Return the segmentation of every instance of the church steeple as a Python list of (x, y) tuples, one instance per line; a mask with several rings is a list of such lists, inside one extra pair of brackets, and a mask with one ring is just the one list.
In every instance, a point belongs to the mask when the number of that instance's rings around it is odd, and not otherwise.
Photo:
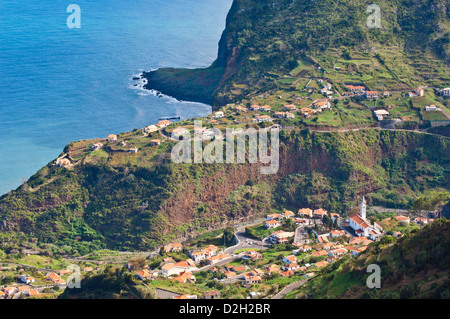
[(364, 195), (360, 206), (360, 214), (361, 218), (366, 219), (366, 201)]

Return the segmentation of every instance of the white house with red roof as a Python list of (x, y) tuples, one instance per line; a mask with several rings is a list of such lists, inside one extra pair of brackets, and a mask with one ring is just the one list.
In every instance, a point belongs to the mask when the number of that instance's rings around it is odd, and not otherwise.
[(350, 226), (355, 232), (358, 237), (370, 237), (377, 239), (381, 233), (379, 230), (375, 229), (373, 225), (367, 220), (366, 215), (366, 201), (364, 197), (363, 198), (360, 207), (360, 215), (356, 214), (350, 217), (349, 222), (350, 220)]
[(267, 222), (266, 220), (265, 227), (266, 229), (270, 229), (280, 227), (282, 225), (279, 221), (275, 220), (268, 220)]

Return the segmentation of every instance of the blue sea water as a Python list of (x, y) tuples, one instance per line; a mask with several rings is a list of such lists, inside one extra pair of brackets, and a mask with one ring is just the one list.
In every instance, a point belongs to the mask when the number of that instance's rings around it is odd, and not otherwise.
[[(225, 26), (225, 18), (233, 0), (115, 0), (109, 1), (63, 0), (28, 0), (24, 2), (13, 0), (0, 0), (0, 195), (17, 187), (43, 166), (58, 156), (69, 142), (128, 131), (155, 123), (159, 117), (180, 115), (182, 119), (210, 114), (212, 108), (205, 104), (180, 102), (170, 98), (160, 98), (133, 87), (132, 77), (143, 71), (167, 66), (194, 68), (208, 66), (217, 56), (218, 41)], [(74, 2), (81, 8), (81, 28), (68, 29), (66, 22), (68, 15), (66, 8)]]

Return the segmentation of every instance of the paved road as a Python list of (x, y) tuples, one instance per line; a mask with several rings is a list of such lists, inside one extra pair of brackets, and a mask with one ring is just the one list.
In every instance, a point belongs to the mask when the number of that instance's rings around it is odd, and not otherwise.
[(229, 254), (234, 254), (237, 250), (250, 248), (257, 249), (267, 249), (268, 245), (262, 241), (258, 241), (248, 236), (245, 231), (246, 227), (255, 225), (260, 224), (266, 220), (264, 219), (259, 219), (250, 223), (246, 223), (238, 225), (235, 235), (237, 244), (224, 250), (224, 253)]
[(308, 237), (307, 233), (306, 235), (304, 234), (306, 226), (307, 225), (303, 225), (297, 228), (296, 228), (295, 232), (294, 243), (300, 243), (304, 244), (307, 243)]
[(287, 294), (296, 289), (297, 289), (306, 283), (309, 279), (305, 279), (297, 282), (295, 282), (287, 286), (272, 298), (273, 299), (283, 299)]

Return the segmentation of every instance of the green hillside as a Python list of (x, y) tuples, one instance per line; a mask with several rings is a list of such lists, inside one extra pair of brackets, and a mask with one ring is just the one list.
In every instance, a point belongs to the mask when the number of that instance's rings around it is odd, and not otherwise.
[(145, 75), (149, 78), (148, 88), (154, 88), (181, 97), (203, 101), (213, 101), (216, 108), (231, 102), (239, 102), (252, 96), (277, 89), (280, 77), (306, 78), (319, 75), (309, 68), (308, 64), (321, 65), (320, 75), (324, 75), (336, 84), (348, 82), (362, 82), (371, 88), (402, 89), (419, 85), (440, 86), (450, 84), (450, 37), (449, 2), (444, 0), (409, 1), (385, 0), (377, 2), (381, 9), (381, 28), (369, 28), (366, 23), (370, 15), (366, 10), (373, 1), (340, 1), (336, 0), (320, 1), (269, 1), (235, 0), (227, 19), (227, 26), (220, 42), (218, 60), (210, 67), (202, 70), (162, 69)]
[(146, 146), (152, 137), (143, 137), (139, 131), (118, 136), (128, 143), (144, 143), (138, 154), (111, 151), (107, 146), (100, 154), (91, 150), (92, 141), (72, 142), (64, 152), (77, 158), (77, 164), (70, 168), (61, 168), (49, 163), (20, 188), (0, 198), (0, 244), (4, 250), (20, 247), (38, 248), (47, 252), (83, 255), (92, 250), (103, 248), (126, 250), (148, 250), (177, 238), (186, 238), (231, 223), (290, 207), (297, 209), (303, 207), (323, 208), (340, 213), (347, 213), (364, 194), (371, 204), (395, 208), (409, 209), (417, 195), (448, 190), (450, 149), (449, 141), (443, 137), (407, 132), (369, 130), (341, 133), (316, 133), (306, 130), (281, 131), (280, 136), (281, 142), (280, 167), (278, 173), (273, 175), (260, 175), (260, 164), (176, 164), (169, 160), (169, 151), (176, 142), (166, 142), (157, 147)]

